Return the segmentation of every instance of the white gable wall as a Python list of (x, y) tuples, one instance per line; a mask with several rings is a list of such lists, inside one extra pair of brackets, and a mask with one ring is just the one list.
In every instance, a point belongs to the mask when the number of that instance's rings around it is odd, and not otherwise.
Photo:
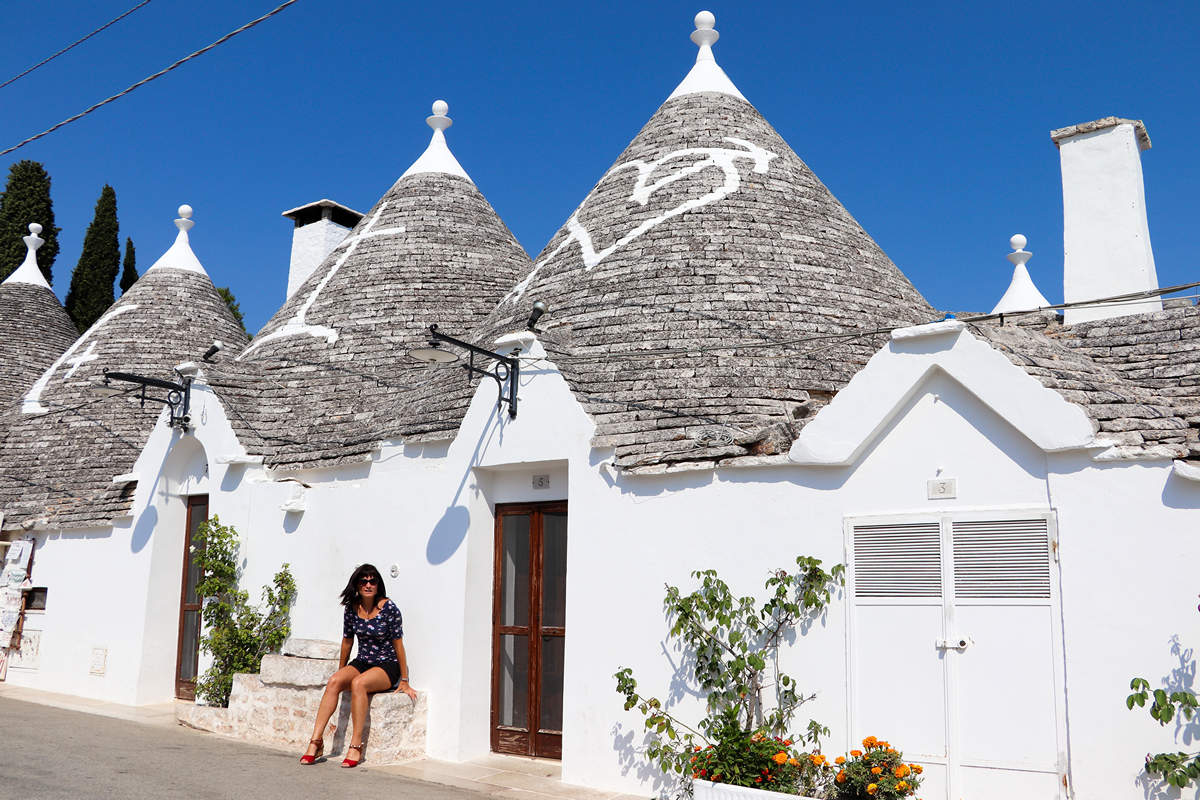
[[(1073, 770), (1078, 787), (1134, 786), (1144, 751), (1169, 748), (1171, 734), (1123, 708), (1129, 677), (1142, 673), (1153, 682), (1172, 668), (1167, 639), (1173, 631), (1188, 636), (1194, 604), (1191, 531), (1200, 519), (1200, 488), (1170, 475), (1169, 465), (1093, 464), (1082, 452), (1047, 456), (1028, 436), (1030, 421), (1058, 419), (1073, 427), (1078, 411), (1004, 360), (989, 362), (968, 390), (956, 365), (979, 366), (972, 349), (957, 363), (946, 351), (979, 341), (966, 337), (918, 352), (890, 345), (805, 430), (827, 429), (828, 440), (853, 453), (850, 463), (725, 469), (641, 477), (615, 474), (589, 446), (593, 428), (555, 369), (526, 367), (522, 373), (518, 419), (496, 411), (496, 386), (483, 381), (454, 442), (386, 445), (372, 462), (293, 474), (222, 462), (242, 453), (222, 410), (207, 388), (195, 392), (194, 436), (207, 454), (211, 511), (242, 531), (246, 561), (244, 585), (254, 597), (283, 561), (290, 562), (301, 594), (292, 616), (295, 636), (337, 640), (342, 625), (337, 596), (353, 566), (368, 560), (381, 569), (404, 618), (413, 684), (430, 695), (429, 753), (453, 761), (483, 755), (489, 748), (494, 504), (567, 498), (569, 505), (568, 587), (563, 772), (565, 781), (609, 789), (648, 790), (657, 780), (638, 752), (643, 735), (639, 717), (623, 711), (611, 674), (632, 666), (644, 692), (673, 700), (685, 718), (697, 719), (701, 704), (672, 676), (679, 654), (665, 647), (664, 582), (691, 587), (690, 571), (715, 566), (737, 593), (758, 592), (768, 569), (788, 565), (802, 553), (832, 564), (846, 559), (843, 529), (846, 516), (1021, 508), (1055, 510), (1062, 544), (1062, 593)], [(176, 632), (158, 631), (134, 587), (161, 581), (174, 587), (174, 605), (162, 612), (177, 621), (179, 563), (183, 524), (167, 522), (172, 510), (142, 496), (139, 486), (137, 528), (153, 504), (160, 524), (180, 531), (177, 544), (155, 530), (140, 550), (131, 552), (129, 534), (44, 542), (35, 563), (35, 582), (52, 586), (42, 658), (59, 647), (75, 673), (46, 671), (43, 688), (129, 702), (128, 684), (147, 687), (172, 679)], [(798, 728), (811, 716), (834, 729), (825, 750), (841, 750), (868, 732), (904, 746), (904, 732), (849, 730), (845, 598), (840, 598), (823, 621), (784, 654), (784, 668), (819, 697), (800, 712)], [(107, 683), (97, 689), (77, 673), (84, 637), (55, 611), (93, 607), (110, 597), (133, 608), (126, 645), (114, 634)], [(166, 463), (173, 436), (160, 424), (137, 468)], [(929, 500), (927, 480), (955, 478), (956, 498)], [(170, 650), (171, 671), (147, 655), (155, 646)], [(95, 576), (120, 573), (109, 596)], [(1096, 592), (1135, 579), (1137, 592)], [(68, 607), (58, 582), (80, 586)], [(550, 490), (532, 489), (534, 474), (550, 476)], [(872, 409), (868, 397), (890, 398), (891, 408)], [(1182, 556), (1156, 559), (1153, 546)], [(838, 416), (855, 430), (829, 428)], [(1018, 417), (1007, 423), (996, 407)], [(894, 385), (906, 373), (914, 384)]]

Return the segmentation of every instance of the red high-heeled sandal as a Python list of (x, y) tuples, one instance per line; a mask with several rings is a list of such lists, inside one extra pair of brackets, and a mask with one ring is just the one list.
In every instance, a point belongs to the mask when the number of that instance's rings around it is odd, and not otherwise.
[(303, 755), (300, 760), (300, 765), (313, 765), (323, 754), (323, 739), (312, 739), (309, 744), (315, 744), (317, 747), (316, 752), (312, 755)]
[(352, 744), (347, 747), (347, 752), (351, 749), (359, 750), (360, 758), (356, 759), (351, 759), (347, 756), (343, 761), (341, 765), (344, 768), (355, 768), (362, 760), (362, 753), (363, 749), (361, 744), (357, 745)]

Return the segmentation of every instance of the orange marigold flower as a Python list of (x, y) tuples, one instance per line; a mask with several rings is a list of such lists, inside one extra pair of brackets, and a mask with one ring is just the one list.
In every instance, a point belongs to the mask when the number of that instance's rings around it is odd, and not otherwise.
[(897, 783), (895, 789), (902, 791), (908, 790), (909, 786), (908, 782), (902, 780)]
[(692, 756), (690, 760), (690, 763), (695, 763), (697, 760), (697, 756)]
[(891, 754), (895, 754), (897, 752), (894, 748), (888, 747), (887, 746), (886, 751), (887, 752)]
[(842, 756), (838, 756), (839, 757), (835, 758), (835, 764), (841, 765), (845, 763), (846, 759)]
[(905, 778), (910, 772), (910, 768), (906, 765), (902, 764), (895, 768), (893, 772), (896, 778)]
[(846, 774), (844, 770), (839, 771), (835, 779), (837, 783), (844, 783), (847, 778)]
[(795, 758), (791, 758), (788, 760), (788, 764), (794, 767), (799, 766), (801, 762)]
[(861, 750), (851, 750), (850, 753), (851, 756), (856, 758), (862, 756), (862, 753), (863, 754)]
[(863, 739), (862, 743), (864, 747), (869, 748), (877, 744), (878, 742), (877, 738), (873, 736), (869, 736)]
[(872, 767), (870, 771), (872, 775), (878, 775), (882, 773), (882, 768), (878, 766)]
[(873, 796), (877, 793), (878, 789), (878, 785), (874, 783), (868, 784), (868, 785), (866, 790), (868, 794)]
[(816, 766), (820, 766), (826, 762), (826, 758), (823, 754), (816, 753), (809, 756), (811, 763)]
[(793, 740), (789, 738), (789, 739), (784, 740), (783, 743), (786, 746), (790, 746), (793, 744)]
[(702, 749), (701, 746), (697, 745), (694, 748), (694, 752), (697, 752), (701, 750)]
[(914, 764), (910, 766), (914, 773), (919, 775), (923, 773), (923, 767), (918, 764)]
[(781, 765), (787, 762), (788, 758), (788, 754), (784, 751), (780, 751), (773, 756), (772, 759), (774, 762)]

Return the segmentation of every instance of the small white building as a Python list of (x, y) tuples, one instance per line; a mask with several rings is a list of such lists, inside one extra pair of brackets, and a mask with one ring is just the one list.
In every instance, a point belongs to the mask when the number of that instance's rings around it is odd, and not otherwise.
[[(661, 609), (664, 583), (689, 585), (691, 571), (712, 567), (743, 593), (802, 553), (849, 566), (848, 584), (823, 621), (784, 651), (782, 667), (818, 698), (803, 710), (832, 729), (828, 750), (842, 750), (868, 734), (887, 738), (925, 768), (924, 798), (1152, 797), (1141, 772), (1144, 752), (1183, 748), (1195, 730), (1159, 726), (1123, 707), (1130, 677), (1175, 681), (1194, 623), (1193, 561), (1200, 556), (1200, 466), (1196, 465), (1200, 315), (1188, 302), (1157, 310), (1085, 301), (1152, 290), (1133, 302), (1156, 302), (1152, 257), (1133, 263), (1118, 239), (1146, 231), (1140, 181), (1105, 184), (1106, 170), (1132, 171), (1145, 126), (1113, 117), (1054, 133), (1062, 158), (1069, 237), (1064, 292), (1089, 318), (1060, 323), (1031, 284), (1023, 238), (1014, 237), (1014, 286), (991, 320), (943, 320), (715, 63), (712, 15), (697, 15), (698, 61), (532, 263), (446, 146), (446, 106), (434, 105), (432, 144), (303, 282), (254, 340), (196, 367), (186, 433), (161, 416), (130, 467), (138, 486), (118, 509), (94, 502), (84, 529), (49, 501), (10, 484), (15, 456), (37, 433), (22, 416), (0, 447), (0, 507), (9, 536), (35, 535), (34, 582), (49, 587), (40, 668), (9, 670), (10, 682), (131, 703), (170, 698), (176, 630), (145, 610), (146, 587), (179, 596), (186, 510), (201, 505), (242, 532), (246, 586), (253, 591), (288, 561), (301, 591), (291, 617), (296, 637), (336, 640), (341, 627), (336, 595), (356, 563), (375, 562), (403, 613), (412, 682), (429, 697), (428, 755), (462, 761), (494, 751), (560, 759), (565, 782), (644, 793), (667, 785), (641, 754), (642, 720), (622, 709), (612, 673), (631, 666), (648, 692), (671, 695), (681, 715), (700, 714), (700, 701), (679, 686)], [(496, 380), (462, 371), (468, 352), (436, 334), (460, 338), (505, 358), (473, 360)], [(142, 626), (82, 628), (73, 610)], [(88, 674), (95, 649), (108, 650), (109, 676)], [(1130, 212), (1122, 223), (1096, 210), (1107, 203)], [(530, 321), (535, 300), (550, 311)]]

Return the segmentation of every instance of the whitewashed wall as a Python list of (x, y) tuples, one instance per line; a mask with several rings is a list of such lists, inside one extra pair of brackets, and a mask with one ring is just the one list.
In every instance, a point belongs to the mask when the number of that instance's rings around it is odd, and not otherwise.
[[(1144, 752), (1171, 747), (1173, 733), (1123, 709), (1129, 677), (1141, 673), (1154, 682), (1175, 666), (1168, 638), (1178, 632), (1186, 648), (1194, 630), (1200, 487), (1171, 475), (1170, 464), (1095, 464), (1079, 453), (1047, 456), (1016, 428), (944, 370), (916, 371), (921, 378), (850, 465), (735, 468), (644, 477), (615, 476), (588, 444), (593, 428), (553, 368), (523, 370), (519, 419), (496, 413), (494, 385), (482, 385), (454, 442), (386, 445), (371, 463), (283, 476), (254, 465), (221, 463), (243, 452), (211, 393), (198, 391), (195, 438), (206, 455), (211, 511), (243, 533), (246, 587), (255, 595), (283, 561), (289, 561), (301, 593), (292, 617), (296, 636), (337, 640), (340, 634), (339, 592), (354, 565), (370, 560), (384, 573), (389, 594), (403, 610), (412, 682), (430, 695), (429, 753), (456, 761), (487, 753), (490, 698), (493, 507), (496, 502), (569, 499), (568, 593), (563, 775), (565, 781), (616, 790), (648, 790), (658, 783), (638, 752), (643, 732), (637, 715), (623, 711), (611, 674), (631, 666), (645, 691), (673, 698), (684, 716), (699, 714), (699, 702), (671, 674), (679, 655), (666, 646), (661, 605), (665, 582), (688, 586), (690, 571), (716, 566), (737, 592), (759, 592), (768, 568), (788, 565), (800, 554), (818, 556), (829, 565), (845, 560), (843, 521), (847, 515), (1041, 507), (1058, 512), (1072, 772), (1079, 797), (1144, 796), (1137, 780)], [(145, 476), (157, 462), (164, 478), (139, 484), (135, 530), (154, 512), (158, 518), (140, 549), (129, 531), (70, 538), (41, 536), (34, 580), (51, 586), (51, 608), (44, 617), (43, 669), (19, 678), (46, 688), (125, 702), (148, 702), (170, 696), (176, 633), (179, 569), (183, 543), (178, 499), (149, 489), (196, 473), (197, 446), (166, 456), (177, 436), (160, 426), (138, 465)], [(846, 608), (842, 598), (818, 627), (785, 654), (784, 668), (819, 697), (802, 711), (834, 729), (826, 750), (844, 749), (865, 732), (849, 730), (847, 716)], [(112, 623), (109, 675), (98, 685), (74, 666), (46, 668), (51, 653), (66, 666), (84, 662), (92, 642), (69, 609), (98, 607)], [(925, 481), (938, 476), (957, 479), (956, 499), (928, 500)], [(112, 600), (96, 593), (100, 573), (118, 575)], [(174, 599), (148, 610), (146, 588)], [(1024, 374), (993, 375), (992, 394)], [(1030, 405), (1021, 413), (1041, 418), (1063, 410)], [(551, 475), (550, 490), (532, 489), (533, 474)], [(902, 746), (904, 731), (871, 731)], [(285, 512), (280, 505), (297, 499), (304, 511)]]

